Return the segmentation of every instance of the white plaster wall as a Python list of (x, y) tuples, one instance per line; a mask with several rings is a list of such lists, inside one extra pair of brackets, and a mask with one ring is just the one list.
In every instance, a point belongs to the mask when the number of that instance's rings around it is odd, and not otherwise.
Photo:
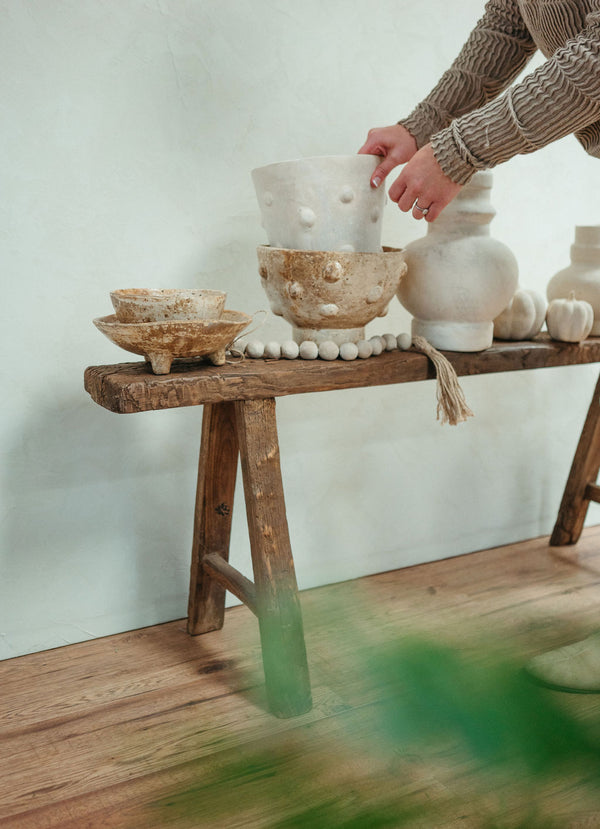
[[(373, 4), (349, 0), (95, 0), (2, 0), (0, 7), (0, 194), (0, 241), (2, 369), (1, 434), (0, 658), (7, 657), (185, 616), (194, 493), (201, 410), (191, 409), (130, 416), (114, 416), (92, 403), (81, 387), (84, 366), (130, 359), (96, 332), (91, 318), (110, 313), (109, 290), (120, 286), (202, 286), (227, 289), (230, 307), (251, 312), (267, 306), (256, 271), (255, 246), (264, 241), (249, 173), (254, 166), (291, 157), (355, 152), (370, 127), (394, 122), (425, 94), (456, 53), (483, 6), (483, 0), (463, 0), (448, 13), (446, 0), (378, 0)], [(595, 378), (593, 366), (462, 380), (475, 419), (454, 429), (436, 423), (434, 383), (283, 398), (278, 403), (284, 481), (299, 584), (303, 588), (550, 533)], [(493, 234), (507, 242), (520, 260), (523, 285), (543, 290), (552, 273), (565, 265), (575, 223), (599, 223), (600, 166), (571, 137), (533, 156), (518, 158), (495, 173)], [(388, 206), (384, 242), (401, 246), (422, 233), (425, 227)], [(241, 489), (233, 529), (233, 562), (251, 574)], [(369, 332), (408, 330), (408, 315), (398, 305)], [(272, 316), (261, 334), (286, 339), (288, 325)]]

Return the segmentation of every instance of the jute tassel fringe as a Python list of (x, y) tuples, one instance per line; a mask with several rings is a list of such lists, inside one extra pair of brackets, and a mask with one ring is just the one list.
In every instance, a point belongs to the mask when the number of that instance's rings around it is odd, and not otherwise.
[(437, 418), (442, 424), (446, 423), (453, 425), (466, 421), (468, 417), (475, 416), (467, 404), (462, 389), (459, 384), (455, 370), (446, 358), (425, 339), (416, 335), (411, 341), (414, 348), (429, 357), (435, 366), (437, 378)]

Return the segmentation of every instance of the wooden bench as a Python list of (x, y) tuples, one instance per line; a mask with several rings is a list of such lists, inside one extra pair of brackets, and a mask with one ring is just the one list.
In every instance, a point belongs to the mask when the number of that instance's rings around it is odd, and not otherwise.
[[(190, 406), (204, 406), (196, 499), (187, 631), (195, 635), (219, 629), (223, 625), (226, 589), (239, 598), (258, 617), (268, 700), (273, 713), (284, 718), (308, 711), (312, 704), (301, 613), (285, 509), (274, 399), (284, 395), (430, 380), (435, 378), (433, 366), (422, 353), (395, 351), (361, 361), (349, 362), (244, 360), (218, 367), (191, 360), (174, 362), (170, 375), (153, 375), (145, 362), (91, 367), (85, 371), (85, 387), (95, 402), (113, 412), (124, 414)], [(558, 343), (542, 335), (530, 342), (496, 343), (488, 350), (476, 354), (445, 353), (459, 376), (483, 374), (600, 362), (600, 337), (577, 344)], [(590, 500), (600, 500), (600, 488), (595, 485), (600, 465), (600, 380), (595, 392), (573, 464), (551, 543), (556, 544), (575, 543), (579, 536)], [(249, 580), (229, 563), (230, 535), (238, 456), (241, 462), (254, 580)]]

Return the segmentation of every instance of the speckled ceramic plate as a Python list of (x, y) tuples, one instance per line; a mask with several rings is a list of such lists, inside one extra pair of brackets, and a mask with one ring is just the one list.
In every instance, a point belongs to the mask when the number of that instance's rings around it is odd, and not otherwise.
[(144, 356), (150, 363), (155, 374), (169, 374), (172, 360), (177, 357), (205, 357), (216, 366), (224, 363), (226, 350), (248, 325), (251, 321), (251, 317), (241, 312), (226, 309), (219, 320), (173, 320), (143, 323), (120, 323), (115, 314), (92, 320), (94, 325), (109, 339), (118, 346), (132, 353)]

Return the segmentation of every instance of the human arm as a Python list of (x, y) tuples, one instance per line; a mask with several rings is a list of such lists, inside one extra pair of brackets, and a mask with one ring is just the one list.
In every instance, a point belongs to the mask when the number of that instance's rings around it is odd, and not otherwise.
[(586, 149), (600, 156), (600, 11), (587, 14), (584, 28), (574, 37), (558, 48), (544, 64), (495, 100), (472, 112), (457, 118), (447, 127), (432, 136), (430, 144), (422, 148), (405, 167), (390, 191), (390, 196), (405, 211), (410, 197), (416, 190), (421, 206), (434, 205), (426, 218), (433, 221), (453, 196), (448, 181), (461, 185), (467, 182), (476, 170), (491, 168), (518, 154), (529, 153), (574, 132)]
[(405, 163), (428, 142), (431, 135), (449, 125), (453, 119), (482, 105), (497, 95), (516, 77), (536, 48), (521, 16), (516, 0), (487, 0), (484, 14), (475, 27), (457, 58), (432, 91), (407, 118), (393, 126), (371, 130), (365, 143), (358, 152), (380, 155), (384, 158), (373, 174), (371, 180), (373, 186), (378, 186), (395, 166)]

